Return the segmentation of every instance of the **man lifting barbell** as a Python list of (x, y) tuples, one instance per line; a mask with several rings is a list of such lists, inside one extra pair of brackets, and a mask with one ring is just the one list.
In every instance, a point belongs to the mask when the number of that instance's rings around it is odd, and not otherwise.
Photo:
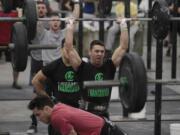
[[(126, 20), (122, 18), (117, 18), (117, 22), (120, 23), (121, 32), (122, 32), (119, 38), (120, 38), (120, 44), (113, 54), (111, 59), (104, 61), (105, 49), (104, 43), (98, 40), (91, 41), (89, 53), (90, 57), (89, 63), (86, 63), (81, 60), (80, 57), (76, 51), (73, 47), (73, 42), (72, 44), (73, 39), (74, 25), (73, 26), (74, 20), (75, 19), (71, 19), (69, 24), (67, 24), (67, 32), (65, 48), (67, 52), (70, 64), (78, 71), (78, 74), (81, 82), (89, 80), (94, 80), (98, 81), (103, 80), (112, 80), (114, 77), (115, 72), (120, 63), (122, 58), (126, 52), (128, 48), (128, 36)], [(109, 118), (108, 109), (111, 93), (111, 87), (106, 87), (100, 89), (96, 88), (88, 89), (83, 90), (83, 99), (85, 100), (85, 104), (84, 109), (95, 114)]]

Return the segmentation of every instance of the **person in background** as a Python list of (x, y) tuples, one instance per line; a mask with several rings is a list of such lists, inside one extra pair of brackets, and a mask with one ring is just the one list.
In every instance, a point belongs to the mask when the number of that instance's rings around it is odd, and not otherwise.
[[(0, 22), (0, 45), (4, 46), (8, 46), (8, 45), (11, 41), (11, 31), (13, 24), (12, 22)], [(18, 8), (15, 10), (11, 10), (10, 12), (6, 13), (4, 13), (2, 5), (2, 1), (0, 0), (0, 17), (21, 17), (22, 15), (22, 10)], [(12, 67), (13, 73), (13, 79), (12, 88), (18, 89), (22, 89), (22, 87), (18, 84), (19, 72), (17, 71)], [(7, 62), (11, 62), (11, 54), (9, 50), (6, 50), (5, 52), (6, 60)]]
[[(114, 48), (116, 35), (118, 35), (119, 31), (121, 34), (120, 29), (120, 28), (118, 24), (114, 21), (112, 26), (107, 30), (107, 37), (105, 42), (106, 44), (106, 53), (107, 57), (111, 57), (113, 49)], [(133, 50), (134, 44), (135, 46), (134, 38), (136, 31), (137, 33), (138, 27), (138, 22), (134, 21), (136, 22), (131, 22), (130, 27), (130, 48), (128, 49)], [(123, 0), (119, 0), (119, 2), (118, 0), (115, 6), (115, 11), (116, 17), (124, 17), (125, 8), (124, 3), (124, 1)], [(137, 17), (137, 11), (138, 13), (137, 6), (134, 2), (130, 2), (130, 8), (131, 14), (130, 12), (131, 17)]]
[[(30, 51), (31, 61), (30, 74), (30, 78), (29, 83), (31, 84), (32, 79), (37, 72), (43, 67), (42, 54), (42, 50), (32, 50)], [(42, 39), (44, 35), (38, 30), (42, 28), (40, 27), (44, 27), (45, 29), (49, 29), (49, 25), (48, 21), (43, 21), (42, 24), (42, 26), (37, 25), (37, 32), (35, 38), (30, 42), (33, 44), (39, 44)], [(42, 18), (47, 17), (48, 12), (46, 3), (40, 0), (38, 1), (37, 2), (37, 10), (38, 14), (37, 12), (39, 18)], [(35, 115), (32, 114), (30, 117), (32, 121), (30, 127), (29, 125), (29, 129), (26, 132), (29, 134), (36, 133), (37, 131), (37, 120), (35, 116)], [(33, 88), (34, 96), (36, 96), (35, 92), (35, 88)]]

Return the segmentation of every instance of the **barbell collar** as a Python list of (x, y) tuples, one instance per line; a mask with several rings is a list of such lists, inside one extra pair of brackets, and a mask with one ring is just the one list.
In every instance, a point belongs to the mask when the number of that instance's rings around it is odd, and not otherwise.
[[(43, 44), (44, 45), (36, 44), (29, 44), (28, 46), (28, 50), (32, 50), (45, 49), (56, 49), (60, 46), (57, 45)], [(15, 46), (14, 43), (9, 43), (9, 45), (7, 46), (0, 46), (0, 49), (6, 50), (7, 49), (13, 50)]]
[(25, 21), (25, 17), (0, 17), (0, 22), (19, 22), (17, 21), (21, 22)]
[(119, 80), (105, 80), (101, 81), (84, 81), (83, 83), (83, 87), (86, 88), (95, 88), (93, 87), (100, 88), (105, 87), (120, 86), (121, 85)]

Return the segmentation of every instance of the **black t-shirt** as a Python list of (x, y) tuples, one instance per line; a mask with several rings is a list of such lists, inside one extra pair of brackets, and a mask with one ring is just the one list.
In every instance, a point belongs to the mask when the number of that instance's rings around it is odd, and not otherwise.
[[(101, 67), (96, 67), (94, 66), (90, 63), (82, 62), (82, 63), (78, 70), (79, 75), (82, 82), (84, 81), (97, 80), (95, 81), (106, 80), (113, 80), (114, 78), (115, 73), (116, 69), (115, 65), (113, 64), (112, 60), (108, 59), (110, 60), (105, 61)], [(86, 101), (97, 104), (108, 104), (110, 99), (111, 93), (111, 91), (112, 87), (106, 87), (104, 88), (96, 88), (84, 89), (83, 92), (83, 97), (85, 100)]]
[(57, 100), (61, 102), (72, 106), (77, 107), (78, 101), (80, 98), (80, 89), (79, 80), (77, 76), (77, 72), (70, 66), (67, 67), (64, 63), (63, 64), (62, 58), (60, 58), (52, 62), (46, 66), (42, 68), (42, 71), (45, 76), (52, 81), (55, 87), (55, 88), (53, 91), (53, 97), (54, 95), (57, 99)]

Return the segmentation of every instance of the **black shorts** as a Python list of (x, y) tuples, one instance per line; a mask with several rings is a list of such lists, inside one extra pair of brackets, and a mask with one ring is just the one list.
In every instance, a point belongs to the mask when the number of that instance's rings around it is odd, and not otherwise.
[(101, 131), (101, 135), (127, 135), (127, 133), (123, 130), (118, 127), (118, 126), (113, 124), (113, 125), (108, 123), (108, 122), (105, 121), (105, 123)]
[(5, 50), (5, 58), (6, 62), (11, 62), (11, 54), (10, 50)]
[(34, 59), (31, 57), (31, 72), (32, 78), (40, 69), (41, 71), (42, 66), (43, 68), (43, 64), (42, 60), (40, 61), (38, 61)]
[(52, 126), (53, 125), (48, 125), (48, 135), (62, 135), (60, 133), (55, 130)]

